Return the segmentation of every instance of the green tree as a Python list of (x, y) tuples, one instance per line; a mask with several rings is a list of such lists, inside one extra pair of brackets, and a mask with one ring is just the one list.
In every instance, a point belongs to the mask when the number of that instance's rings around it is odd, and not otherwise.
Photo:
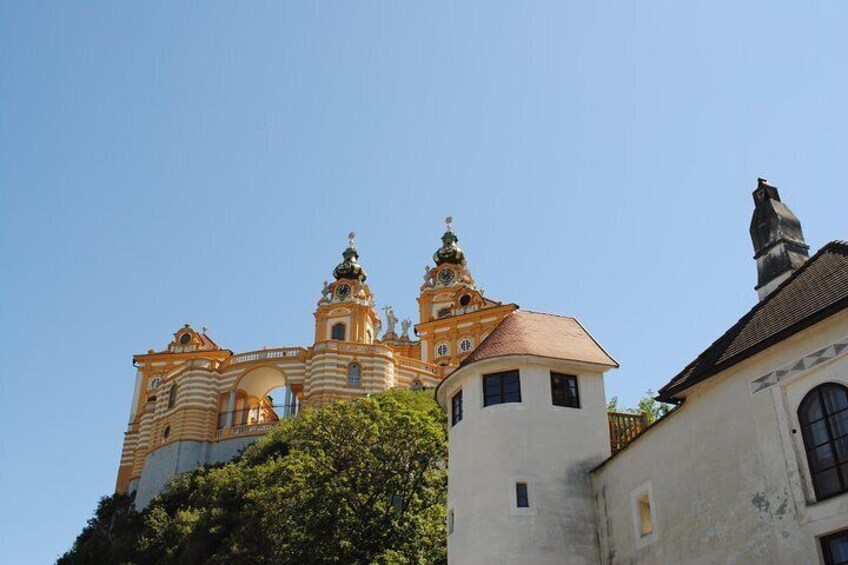
[(212, 564), (235, 563), (420, 565), (446, 563), (445, 518), (447, 449), (444, 416), (429, 393), (393, 390), (363, 400), (338, 402), (319, 410), (307, 410), (295, 419), (285, 421), (232, 462), (220, 466), (203, 468), (176, 477), (145, 511), (136, 514), (124, 503), (126, 519), (116, 536), (123, 541), (120, 550), (112, 548), (101, 533), (115, 511), (99, 510), (68, 553), (58, 560), (60, 564), (91, 563), (161, 563)]
[(618, 397), (612, 397), (608, 402), (607, 408), (609, 412), (647, 413), (649, 424), (664, 416), (671, 410), (672, 406), (666, 403), (659, 402), (655, 398), (655, 393), (650, 389), (645, 392), (645, 396), (639, 399), (636, 408), (624, 408), (619, 406), (619, 401)]

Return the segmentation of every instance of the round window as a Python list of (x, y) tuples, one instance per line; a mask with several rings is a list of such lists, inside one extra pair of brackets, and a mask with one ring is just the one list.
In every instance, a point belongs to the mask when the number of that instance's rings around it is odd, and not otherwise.
[(188, 333), (184, 333), (180, 338), (179, 340), (180, 344), (185, 345), (189, 343), (191, 339), (191, 335)]
[(463, 339), (460, 343), (460, 350), (464, 352), (470, 351), (472, 347), (472, 343), (471, 340), (466, 338), (467, 339)]
[(437, 346), (437, 352), (438, 356), (444, 356), (448, 355), (449, 351), (447, 344), (442, 343)]
[(160, 378), (155, 378), (150, 381), (149, 386), (152, 389), (157, 389), (160, 383)]
[(471, 296), (467, 294), (465, 294), (460, 297), (459, 301), (460, 305), (464, 307), (468, 305), (469, 304), (471, 300)]

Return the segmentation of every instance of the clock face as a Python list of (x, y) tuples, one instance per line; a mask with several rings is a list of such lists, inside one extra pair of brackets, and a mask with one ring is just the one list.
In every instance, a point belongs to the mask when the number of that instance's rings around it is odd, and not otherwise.
[(338, 299), (343, 300), (351, 294), (351, 290), (350, 286), (344, 284), (336, 287), (335, 294)]
[(445, 268), (438, 273), (439, 282), (445, 285), (451, 284), (455, 279), (455, 273), (450, 268)]

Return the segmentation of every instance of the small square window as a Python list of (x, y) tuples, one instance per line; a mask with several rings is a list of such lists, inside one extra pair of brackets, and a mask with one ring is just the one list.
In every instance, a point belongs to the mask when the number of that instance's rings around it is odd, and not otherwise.
[(577, 380), (577, 376), (551, 372), (550, 376), (552, 400), (553, 405), (576, 408), (580, 408)]
[(651, 513), (650, 501), (647, 493), (637, 499), (639, 514), (640, 531), (642, 536), (650, 535), (653, 531), (653, 523)]
[(640, 548), (652, 543), (657, 539), (656, 520), (656, 510), (654, 506), (651, 483), (649, 481), (634, 491), (632, 495), (632, 507), (634, 527), (636, 539), (636, 545)]
[(528, 486), (526, 482), (516, 482), (516, 506), (519, 508), (529, 508)]
[(463, 416), (463, 406), (462, 391), (460, 390), (452, 397), (451, 402), (451, 425), (454, 426), (462, 420)]

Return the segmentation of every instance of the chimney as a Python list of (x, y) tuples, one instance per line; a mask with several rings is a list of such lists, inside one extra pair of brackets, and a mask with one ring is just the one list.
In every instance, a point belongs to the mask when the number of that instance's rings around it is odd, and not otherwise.
[(804, 240), (799, 220), (786, 205), (781, 202), (777, 187), (770, 185), (766, 179), (758, 178), (758, 185), (753, 194), (755, 206), (750, 227), (750, 233), (755, 253), (754, 258), (757, 264), (758, 276), (757, 290), (760, 301), (766, 297), (807, 260), (809, 247)]

